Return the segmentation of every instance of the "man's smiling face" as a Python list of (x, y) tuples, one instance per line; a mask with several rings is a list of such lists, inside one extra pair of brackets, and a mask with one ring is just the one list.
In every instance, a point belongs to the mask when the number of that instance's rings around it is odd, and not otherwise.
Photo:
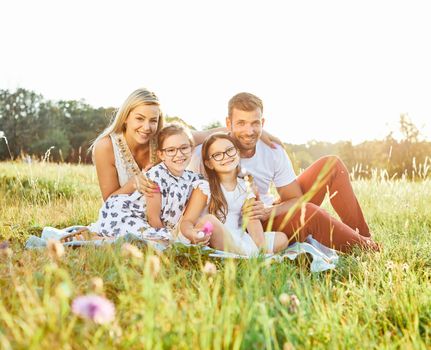
[(258, 108), (252, 111), (245, 111), (234, 108), (232, 111), (231, 116), (226, 118), (226, 123), (227, 127), (230, 131), (232, 136), (238, 141), (238, 145), (242, 151), (250, 151), (255, 149), (257, 141), (258, 141), (262, 133), (264, 123), (264, 119), (262, 116), (262, 111)]

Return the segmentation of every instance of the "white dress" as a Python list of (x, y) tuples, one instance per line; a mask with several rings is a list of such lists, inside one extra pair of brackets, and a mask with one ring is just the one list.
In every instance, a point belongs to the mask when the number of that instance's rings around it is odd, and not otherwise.
[[(224, 224), (231, 235), (235, 247), (229, 247), (229, 251), (240, 254), (249, 256), (259, 254), (259, 249), (249, 234), (243, 230), (242, 225), (243, 223), (242, 218), (241, 209), (247, 199), (254, 198), (255, 196), (253, 192), (247, 189), (246, 183), (243, 179), (239, 178), (237, 180), (237, 185), (233, 191), (227, 191), (221, 184), (222, 191), (228, 205), (226, 219)], [(209, 185), (207, 181), (202, 180), (198, 182), (196, 187), (200, 189), (207, 197), (207, 204), (209, 203), (210, 195)], [(267, 251), (272, 253), (275, 233), (271, 232), (265, 232), (266, 249)]]

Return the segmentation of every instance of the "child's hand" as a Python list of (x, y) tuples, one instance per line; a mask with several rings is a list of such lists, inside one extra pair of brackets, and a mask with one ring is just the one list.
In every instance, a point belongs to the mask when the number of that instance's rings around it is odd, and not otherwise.
[(259, 200), (253, 198), (246, 201), (245, 202), (242, 207), (242, 215), (247, 217), (249, 221), (250, 220), (261, 220), (263, 221), (268, 219), (269, 218), (269, 214), (270, 212), (266, 210), (263, 202)]
[(193, 244), (197, 244), (208, 245), (211, 237), (211, 235), (206, 235), (201, 233), (203, 233), (201, 229), (194, 228), (192, 231), (192, 236), (191, 234), (190, 240)]

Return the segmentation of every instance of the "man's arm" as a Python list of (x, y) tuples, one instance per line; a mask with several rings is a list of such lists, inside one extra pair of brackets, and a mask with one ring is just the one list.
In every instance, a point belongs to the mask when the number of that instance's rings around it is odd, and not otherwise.
[(224, 127), (217, 127), (219, 128), (214, 128), (207, 130), (201, 131), (193, 130), (191, 131), (194, 141), (195, 145), (199, 145), (203, 143), (206, 138), (210, 135), (216, 132), (227, 132), (227, 129)]
[[(228, 132), (228, 129), (225, 127), (217, 127), (219, 128), (214, 128), (207, 130), (201, 131), (193, 130), (191, 131), (194, 141), (195, 145), (199, 145), (203, 143), (208, 136), (216, 132)], [(276, 148), (275, 144), (281, 145), (282, 147), (282, 141), (278, 138), (264, 130), (263, 131), (260, 139), (271, 148)]]

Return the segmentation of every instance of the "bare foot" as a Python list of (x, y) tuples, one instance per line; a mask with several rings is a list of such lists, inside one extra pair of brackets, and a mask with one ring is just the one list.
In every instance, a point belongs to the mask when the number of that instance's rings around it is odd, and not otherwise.
[(60, 242), (82, 241), (97, 240), (105, 238), (98, 235), (94, 233), (89, 231), (88, 228), (82, 228), (61, 238)]

